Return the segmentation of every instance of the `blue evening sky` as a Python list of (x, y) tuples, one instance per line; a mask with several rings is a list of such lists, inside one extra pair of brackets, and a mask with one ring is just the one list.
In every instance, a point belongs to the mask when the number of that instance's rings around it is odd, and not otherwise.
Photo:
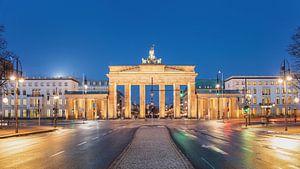
[(164, 64), (189, 65), (196, 65), (196, 70), (199, 74), (197, 78), (214, 78), (219, 69), (223, 71), (226, 77), (233, 75), (276, 75), (279, 71), (279, 65), (283, 58), (288, 56), (286, 49), (297, 26), (300, 26), (300, 0), (208, 0), (204, 1), (200, 0), (195, 1), (181, 0), (153, 0), (149, 1), (137, 0), (79, 0), (0, 0), (0, 23), (6, 26), (5, 36), (8, 42), (8, 47), (20, 56), (23, 64), (23, 69), (27, 76), (40, 76), (71, 75), (79, 77), (84, 73), (91, 79), (106, 79), (109, 65), (136, 65), (141, 63), (141, 57), (148, 57), (148, 50), (152, 43), (156, 45), (156, 57), (161, 57)]

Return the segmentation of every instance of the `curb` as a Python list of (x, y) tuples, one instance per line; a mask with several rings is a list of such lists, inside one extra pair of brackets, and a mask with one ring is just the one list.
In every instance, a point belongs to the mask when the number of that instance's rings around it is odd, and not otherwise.
[(28, 132), (13, 134), (8, 135), (0, 136), (0, 139), (3, 139), (13, 137), (25, 136), (30, 135), (39, 134), (43, 133), (52, 132), (57, 130), (59, 129), (48, 129), (50, 130), (46, 130), (38, 131)]

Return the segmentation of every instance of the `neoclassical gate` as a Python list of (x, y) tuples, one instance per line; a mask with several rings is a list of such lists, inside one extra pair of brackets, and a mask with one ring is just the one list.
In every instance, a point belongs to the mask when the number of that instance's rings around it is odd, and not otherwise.
[(109, 66), (109, 73), (106, 75), (109, 79), (109, 90), (108, 99), (109, 105), (108, 114), (108, 118), (112, 119), (117, 118), (117, 85), (124, 85), (125, 118), (131, 118), (131, 85), (139, 85), (140, 103), (140, 107), (139, 118), (145, 118), (145, 93), (146, 85), (159, 85), (159, 102), (160, 118), (165, 118), (165, 85), (173, 85), (173, 100), (174, 114), (175, 118), (180, 118), (180, 85), (187, 85), (188, 101), (188, 118), (197, 118), (196, 106), (195, 79), (197, 75), (195, 71), (195, 66), (175, 66), (165, 65), (161, 63), (161, 59), (157, 59), (154, 54), (154, 48), (152, 47), (149, 51), (149, 55), (147, 59), (142, 59), (142, 64), (135, 66)]

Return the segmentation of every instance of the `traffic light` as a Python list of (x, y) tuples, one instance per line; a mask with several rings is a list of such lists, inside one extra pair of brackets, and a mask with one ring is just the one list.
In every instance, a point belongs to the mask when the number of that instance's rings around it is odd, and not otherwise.
[(247, 104), (246, 107), (245, 105), (243, 109), (245, 113), (248, 113), (249, 111), (249, 106)]

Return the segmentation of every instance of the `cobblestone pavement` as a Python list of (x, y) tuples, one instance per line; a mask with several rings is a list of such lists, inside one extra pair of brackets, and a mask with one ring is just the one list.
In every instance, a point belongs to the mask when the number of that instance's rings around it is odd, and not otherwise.
[(191, 164), (183, 154), (178, 150), (176, 146), (171, 139), (168, 131), (166, 127), (162, 126), (143, 126), (137, 130), (134, 138), (131, 144), (127, 148), (112, 165), (111, 168), (116, 169), (141, 169), (139, 168), (152, 169), (160, 168), (167, 169), (190, 169), (194, 167)]

